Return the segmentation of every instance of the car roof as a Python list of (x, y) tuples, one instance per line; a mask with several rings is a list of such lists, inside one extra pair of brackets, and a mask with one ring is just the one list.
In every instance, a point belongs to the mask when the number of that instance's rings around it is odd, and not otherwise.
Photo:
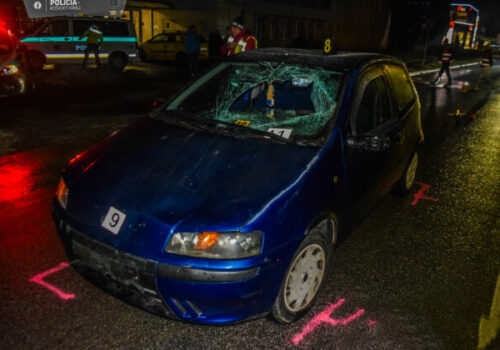
[(359, 69), (374, 62), (378, 62), (382, 61), (389, 62), (400, 65), (404, 65), (402, 61), (390, 56), (376, 53), (354, 52), (341, 52), (331, 55), (324, 55), (321, 50), (294, 49), (290, 48), (266, 48), (262, 49), (246, 51), (230, 57), (226, 58), (227, 61), (252, 62), (281, 62), (289, 64), (295, 64), (316, 67), (320, 67), (340, 72), (345, 71), (350, 71), (358, 68)]

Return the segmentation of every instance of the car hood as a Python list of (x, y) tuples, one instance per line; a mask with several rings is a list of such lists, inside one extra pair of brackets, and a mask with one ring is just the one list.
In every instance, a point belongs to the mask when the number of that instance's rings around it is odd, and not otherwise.
[(146, 117), (140, 122), (128, 127), (78, 156), (68, 164), (64, 177), (69, 188), (68, 213), (79, 221), (96, 227), (101, 225), (110, 205), (127, 214), (125, 229), (130, 229), (153, 219), (170, 227), (181, 225), (177, 229), (200, 231), (219, 230), (232, 230), (240, 228), (268, 202), (301, 174), (317, 153), (319, 148), (283, 144), (255, 138), (237, 138), (180, 127)]

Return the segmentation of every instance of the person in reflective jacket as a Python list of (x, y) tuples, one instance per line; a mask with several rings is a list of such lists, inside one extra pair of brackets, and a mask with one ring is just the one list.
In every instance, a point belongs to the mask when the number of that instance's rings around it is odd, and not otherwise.
[(222, 56), (230, 56), (242, 52), (258, 48), (257, 47), (257, 39), (251, 33), (243, 24), (243, 20), (240, 16), (231, 23), (231, 36), (229, 36), (226, 43), (222, 45), (221, 52)]
[(451, 47), (450, 47), (447, 39), (445, 39), (441, 49), (441, 53), (439, 58), (441, 62), (441, 67), (439, 72), (436, 78), (432, 83), (432, 84), (437, 85), (441, 81), (441, 77), (444, 72), (446, 73), (447, 79), (447, 83), (443, 86), (445, 87), (450, 86), (452, 81), (450, 71), (449, 69), (451, 61), (453, 58), (453, 53)]
[(100, 71), (102, 67), (99, 58), (99, 53), (100, 47), (103, 41), (103, 35), (98, 26), (97, 25), (93, 25), (83, 33), (79, 38), (79, 40), (83, 39), (83, 38), (87, 37), (86, 44), (85, 52), (85, 56), (82, 65), (82, 69), (86, 69), (87, 62), (90, 51), (94, 53), (96, 65)]
[(493, 59), (492, 50), (488, 43), (484, 48), (482, 56), (480, 63), (481, 69), (479, 77), (475, 85), (475, 89), (477, 90), (482, 80), (485, 79), (489, 83), (490, 87), (494, 87), (494, 84), (491, 78), (491, 69), (493, 65)]

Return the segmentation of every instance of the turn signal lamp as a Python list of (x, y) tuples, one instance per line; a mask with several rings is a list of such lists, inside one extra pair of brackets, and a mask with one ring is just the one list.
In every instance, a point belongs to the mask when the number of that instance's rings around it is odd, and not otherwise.
[(198, 238), (196, 244), (194, 248), (196, 250), (205, 250), (212, 246), (216, 243), (219, 236), (219, 232), (203, 232), (199, 234), (198, 233)]
[(61, 178), (57, 187), (56, 193), (56, 197), (60, 205), (66, 210), (68, 198), (68, 189), (63, 179)]
[(195, 257), (217, 259), (239, 259), (252, 257), (260, 254), (264, 234), (260, 231), (252, 231), (250, 232), (192, 232), (176, 233), (172, 235), (167, 243), (165, 250), (168, 253)]

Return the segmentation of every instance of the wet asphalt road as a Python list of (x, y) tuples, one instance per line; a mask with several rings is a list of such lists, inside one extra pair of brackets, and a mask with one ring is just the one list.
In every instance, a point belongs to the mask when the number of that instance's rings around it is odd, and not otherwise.
[[(422, 103), (422, 116), (426, 142), (413, 191), (405, 197), (387, 196), (335, 251), (332, 272), (315, 306), (304, 318), (292, 325), (279, 325), (266, 318), (231, 326), (218, 327), (193, 325), (161, 318), (128, 305), (98, 289), (62, 263), (68, 262), (51, 221), (50, 203), (62, 169), (71, 157), (114, 130), (135, 120), (151, 109), (151, 103), (158, 97), (167, 96), (182, 86), (184, 75), (175, 69), (160, 66), (154, 76), (146, 65), (117, 76), (84, 74), (76, 71), (46, 72), (40, 79), (39, 91), (32, 96), (0, 101), (0, 340), (2, 349), (59, 348), (235, 349), (276, 348), (355, 349), (475, 349), (479, 341), (479, 326), (482, 316), (493, 329), (498, 306), (492, 305), (500, 266), (500, 89), (461, 92), (462, 81), (474, 82), (478, 72), (477, 67), (453, 71), (454, 83), (450, 89), (432, 87), (426, 83), (433, 75), (415, 77)], [(43, 286), (29, 280), (46, 271), (53, 272), (43, 277), (50, 285)], [(500, 86), (498, 65), (494, 71), (497, 86)], [(488, 349), (500, 348), (498, 338)], [(330, 312), (315, 324), (329, 306)], [(329, 318), (345, 322), (324, 322)]]

